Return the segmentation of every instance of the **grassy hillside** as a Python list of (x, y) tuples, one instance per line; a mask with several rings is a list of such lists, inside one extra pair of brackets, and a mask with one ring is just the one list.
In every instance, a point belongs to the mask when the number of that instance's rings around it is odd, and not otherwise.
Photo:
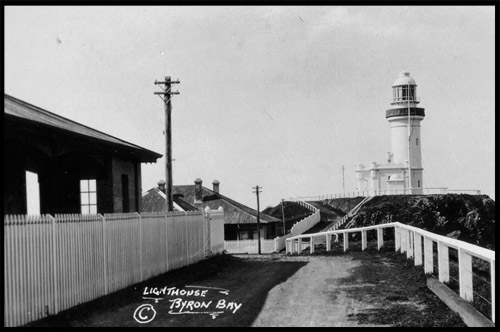
[(331, 208), (339, 211), (344, 213), (342, 214), (346, 214), (353, 209), (356, 205), (362, 201), (365, 197), (357, 196), (359, 197), (345, 198), (329, 199), (324, 201), (324, 203), (331, 207)]
[(495, 246), (495, 202), (486, 195), (448, 194), (444, 195), (417, 195), (405, 196), (401, 195), (387, 196), (377, 196), (363, 206), (354, 219), (354, 227), (366, 226), (395, 221), (421, 228), (439, 234), (451, 237), (494, 250)]
[[(310, 210), (295, 202), (289, 201), (285, 201), (283, 206), (286, 228), (286, 233), (288, 233), (295, 223), (307, 217), (313, 213)], [(281, 203), (273, 207), (268, 207), (264, 210), (262, 212), (266, 214), (282, 220), (283, 216), (282, 204)], [(282, 223), (278, 223), (278, 235), (283, 233), (282, 227)]]

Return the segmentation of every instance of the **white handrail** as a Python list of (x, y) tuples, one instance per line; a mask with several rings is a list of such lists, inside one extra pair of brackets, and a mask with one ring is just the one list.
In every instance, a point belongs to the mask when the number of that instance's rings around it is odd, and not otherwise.
[(279, 236), (274, 239), (275, 243), (275, 251), (277, 252), (283, 249), (286, 245), (286, 240), (292, 236), (301, 234), (308, 230), (319, 222), (321, 218), (320, 215), (320, 210), (308, 203), (294, 198), (290, 198), (290, 200), (299, 204), (307, 208), (314, 213), (302, 219), (294, 224), (290, 230), (290, 233), (286, 234), (282, 236)]
[[(396, 222), (392, 222), (372, 226), (322, 232), (311, 234), (304, 234), (291, 237), (286, 240), (286, 253), (300, 252), (305, 247), (310, 247), (310, 252), (314, 253), (314, 238), (326, 237), (326, 251), (330, 250), (332, 236), (335, 235), (338, 241), (338, 234), (343, 234), (344, 252), (348, 249), (348, 233), (361, 232), (362, 250), (367, 248), (367, 239), (366, 232), (370, 230), (377, 230), (377, 241), (379, 250), (383, 245), (383, 228), (395, 228), (395, 251), (406, 252), (408, 258), (414, 258), (415, 265), (424, 265), (425, 273), (433, 273), (433, 242), (437, 242), (438, 248), (438, 260), (439, 282), (449, 282), (449, 263), (448, 248), (458, 249), (459, 279), (459, 295), (467, 301), (471, 302), (473, 298), (472, 257), (480, 258), (490, 264), (491, 299), (492, 313), (491, 321), (495, 323), (495, 251), (462, 241), (437, 234), (412, 226)], [(301, 241), (306, 238), (311, 239), (307, 244)], [(425, 246), (422, 252), (422, 242)]]
[(412, 193), (420, 195), (447, 194), (460, 194), (481, 195), (481, 191), (474, 189), (462, 189), (464, 190), (449, 189), (446, 187), (427, 187), (425, 188), (405, 188), (383, 189), (377, 189), (372, 192), (366, 190), (340, 193), (328, 194), (322, 194), (314, 196), (297, 197), (298, 199), (314, 201), (319, 201), (331, 199), (348, 198), (352, 198), (356, 197), (374, 195), (374, 196), (397, 195), (408, 195)]
[(374, 197), (372, 196), (367, 196), (345, 215), (338, 221), (327, 230), (335, 230), (337, 229), (346, 223), (348, 219), (354, 215), (361, 207), (363, 205), (369, 200), (370, 200)]

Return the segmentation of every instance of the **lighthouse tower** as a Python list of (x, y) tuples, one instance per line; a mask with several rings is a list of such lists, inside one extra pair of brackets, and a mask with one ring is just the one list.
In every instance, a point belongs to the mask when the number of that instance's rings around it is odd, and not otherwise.
[(408, 72), (402, 72), (393, 84), (393, 100), (390, 107), (386, 112), (386, 119), (389, 121), (391, 130), (391, 150), (389, 162), (397, 164), (404, 164), (406, 169), (405, 176), (405, 188), (409, 189), (409, 193), (414, 194), (418, 194), (422, 192), (423, 182), (423, 173), (421, 151), (421, 144), (420, 123), (425, 118), (424, 108), (418, 107), (419, 102), (416, 89), (417, 85), (415, 81)]
[(419, 103), (416, 90), (417, 84), (408, 72), (402, 72), (392, 86), (393, 92), (393, 99), (390, 107), (386, 112), (386, 118), (390, 124), (391, 140), (391, 151), (387, 153), (386, 161), (381, 163), (373, 161), (367, 166), (359, 163), (356, 168), (358, 187), (358, 192), (372, 195), (422, 194), (423, 184), (423, 172), (421, 150), (420, 123), (425, 118), (424, 108), (416, 107)]

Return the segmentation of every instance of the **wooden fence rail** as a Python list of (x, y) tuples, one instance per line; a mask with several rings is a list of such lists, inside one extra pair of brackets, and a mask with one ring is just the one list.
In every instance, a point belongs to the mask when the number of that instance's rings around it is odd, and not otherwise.
[[(415, 266), (423, 266), (425, 273), (433, 273), (433, 245), (437, 244), (438, 260), (438, 278), (440, 282), (448, 282), (450, 278), (449, 248), (457, 249), (458, 253), (459, 279), (459, 296), (470, 303), (473, 299), (473, 285), (472, 258), (480, 259), (489, 265), (490, 281), (491, 317), (488, 318), (494, 323), (496, 306), (495, 297), (495, 251), (481, 247), (462, 241), (433, 233), (416, 227), (395, 222), (371, 226), (330, 231), (295, 236), (286, 239), (286, 253), (300, 252), (308, 247), (312, 254), (315, 249), (315, 242), (321, 241), (326, 244), (326, 250), (330, 251), (334, 235), (337, 242), (340, 234), (343, 238), (343, 248), (345, 252), (349, 247), (349, 233), (361, 233), (361, 247), (364, 251), (367, 247), (367, 231), (377, 231), (377, 248), (380, 249), (384, 244), (383, 229), (390, 228), (394, 229), (395, 250), (406, 254), (407, 258), (413, 259)], [(309, 242), (303, 242), (303, 239), (309, 239)]]

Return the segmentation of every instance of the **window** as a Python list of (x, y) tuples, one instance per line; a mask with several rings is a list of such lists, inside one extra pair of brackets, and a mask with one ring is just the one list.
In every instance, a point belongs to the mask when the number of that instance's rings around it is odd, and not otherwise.
[(26, 194), (27, 210), (27, 214), (32, 215), (40, 215), (40, 200), (39, 189), (38, 174), (32, 172), (26, 171)]
[(408, 91), (408, 87), (404, 86), (402, 89), (402, 100), (407, 100)]
[(122, 209), (124, 213), (129, 212), (130, 212), (129, 201), (129, 182), (128, 175), (126, 174), (122, 174), (121, 178), (122, 182)]
[(418, 188), (420, 188), (420, 180), (418, 180), (417, 183)]
[(409, 92), (409, 96), (410, 100), (415, 100), (415, 88), (414, 86), (410, 86)]
[(96, 183), (96, 179), (84, 179), (80, 181), (80, 186), (81, 208), (81, 214), (97, 214), (97, 206)]
[(419, 142), (418, 141), (418, 136), (416, 139), (416, 144), (418, 147)]
[(408, 101), (408, 100), (412, 101), (416, 100), (415, 95), (416, 95), (416, 91), (415, 86), (397, 86), (393, 91), (393, 96), (395, 101)]

